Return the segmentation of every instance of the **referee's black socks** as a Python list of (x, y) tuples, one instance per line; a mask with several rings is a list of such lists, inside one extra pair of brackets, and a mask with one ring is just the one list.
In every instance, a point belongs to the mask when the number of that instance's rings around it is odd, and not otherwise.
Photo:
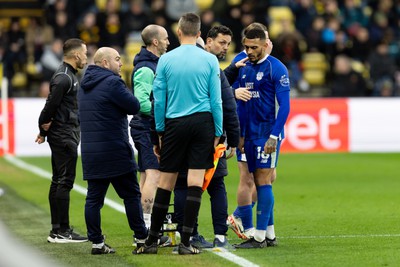
[(198, 216), (199, 211), (201, 202), (201, 198), (203, 191), (201, 187), (195, 186), (189, 186), (188, 188), (186, 201), (185, 205), (184, 216), (184, 220), (182, 230), (181, 242), (186, 246), (190, 246), (189, 240)]
[(150, 245), (157, 242), (159, 237), (159, 232), (162, 226), (163, 226), (164, 218), (165, 218), (168, 211), (171, 193), (172, 192), (161, 188), (158, 188), (156, 192), (155, 198), (152, 211), (151, 224), (149, 236), (147, 240), (146, 241), (146, 245)]

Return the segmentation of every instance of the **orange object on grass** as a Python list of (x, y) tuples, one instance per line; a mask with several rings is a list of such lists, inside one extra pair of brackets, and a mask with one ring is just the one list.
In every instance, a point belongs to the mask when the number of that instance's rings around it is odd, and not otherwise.
[(215, 147), (214, 160), (214, 167), (206, 170), (204, 177), (203, 187), (202, 185), (203, 192), (205, 190), (206, 190), (214, 174), (220, 158), (223, 156), (225, 149), (226, 151), (226, 146), (223, 144), (219, 144)]

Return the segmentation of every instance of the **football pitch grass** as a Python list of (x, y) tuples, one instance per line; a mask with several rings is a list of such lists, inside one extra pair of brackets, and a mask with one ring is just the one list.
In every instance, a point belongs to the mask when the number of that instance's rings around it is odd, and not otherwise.
[[(232, 251), (226, 257), (238, 257), (231, 262), (223, 258), (222, 253), (206, 251), (199, 255), (181, 256), (172, 254), (172, 248), (160, 248), (158, 255), (132, 255), (132, 234), (124, 214), (106, 205), (102, 210), (102, 228), (107, 238), (106, 242), (117, 250), (117, 254), (94, 256), (90, 255), (91, 243), (73, 244), (50, 244), (45, 241), (51, 226), (47, 196), (50, 181), (38, 175), (10, 164), (5, 158), (0, 158), (0, 186), (5, 192), (0, 198), (0, 218), (15, 236), (41, 253), (66, 266), (209, 266), (237, 266), (234, 262), (247, 266), (274, 266), (400, 266), (400, 154), (346, 154), (281, 154), (277, 173), (277, 180), (274, 184), (275, 206), (275, 228), (279, 245), (275, 247), (262, 249)], [(72, 190), (71, 197), (71, 223), (76, 231), (83, 235), (86, 231), (83, 213), (85, 196), (81, 193)], [(204, 192), (199, 218), (199, 231), (209, 242), (213, 240), (209, 195)], [(226, 179), (230, 214), (236, 206), (236, 191), (238, 180), (238, 173), (235, 159), (228, 160), (229, 174)], [(44, 170), (51, 173), (50, 157), (24, 158), (17, 159)], [(78, 162), (76, 184), (86, 189), (86, 184), (82, 179), (81, 167)], [(122, 202), (110, 186), (107, 197), (122, 206)], [(230, 229), (227, 236), (232, 245), (241, 241)], [(249, 262), (243, 264), (242, 259)]]

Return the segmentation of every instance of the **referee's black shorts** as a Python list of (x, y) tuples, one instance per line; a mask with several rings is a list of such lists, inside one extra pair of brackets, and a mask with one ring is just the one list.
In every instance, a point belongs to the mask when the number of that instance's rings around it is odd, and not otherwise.
[(166, 119), (165, 124), (165, 131), (162, 140), (160, 155), (160, 166), (159, 170), (165, 172), (178, 172), (184, 169), (208, 169), (213, 167), (214, 142), (215, 130), (212, 114), (208, 112), (201, 112), (182, 117), (171, 119)]

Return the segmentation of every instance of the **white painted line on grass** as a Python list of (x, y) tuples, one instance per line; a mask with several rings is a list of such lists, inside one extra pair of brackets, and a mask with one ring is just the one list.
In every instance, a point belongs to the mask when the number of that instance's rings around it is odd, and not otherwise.
[(217, 251), (208, 250), (219, 256), (223, 258), (240, 266), (247, 267), (258, 267), (260, 266), (256, 264), (245, 259), (227, 251), (215, 252)]
[[(52, 174), (49, 172), (31, 164), (27, 163), (22, 160), (10, 155), (5, 155), (4, 157), (7, 161), (16, 166), (20, 168), (33, 173), (43, 178), (50, 180), (52, 179)], [(209, 251), (239, 266), (246, 267), (260, 267), (258, 265), (227, 251), (217, 252), (210, 250)], [(122, 213), (125, 213), (125, 209), (124, 206), (112, 200), (105, 198), (104, 204)], [(74, 184), (73, 190), (85, 196), (88, 190), (80, 185)]]
[(400, 234), (371, 234), (367, 235), (342, 235), (322, 236), (279, 236), (279, 239), (320, 239), (339, 238), (360, 238), (387, 237), (400, 237)]
[[(3, 157), (9, 162), (20, 168), (31, 172), (39, 176), (47, 179), (51, 181), (52, 177), (51, 173), (36, 166), (25, 162), (13, 156), (7, 155)], [(114, 209), (120, 212), (125, 213), (125, 207), (116, 202), (107, 198), (105, 198), (105, 204)], [(86, 196), (87, 190), (87, 189), (77, 184), (74, 184), (73, 190), (85, 196)]]

